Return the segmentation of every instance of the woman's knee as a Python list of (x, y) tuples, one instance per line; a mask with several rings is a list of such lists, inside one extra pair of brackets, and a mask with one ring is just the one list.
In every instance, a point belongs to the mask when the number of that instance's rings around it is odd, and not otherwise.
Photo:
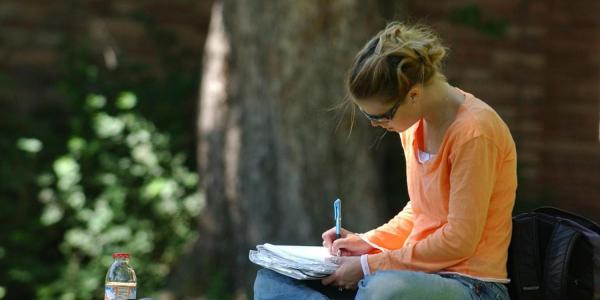
[(469, 288), (457, 280), (443, 277), (437, 274), (432, 274), (420, 272), (406, 271), (385, 271), (381, 272), (376, 272), (374, 275), (368, 276), (359, 283), (359, 290), (356, 299), (471, 299), (471, 293)]
[(306, 286), (306, 285), (299, 281), (267, 269), (262, 269), (257, 272), (257, 274), (254, 285), (254, 299), (316, 299), (321, 300), (326, 299), (322, 294)]
[(403, 296), (411, 300), (410, 295), (414, 295), (426, 287), (422, 286), (422, 281), (417, 278), (421, 275), (417, 272), (407, 271), (380, 271), (368, 276), (359, 282), (359, 289), (356, 299), (390, 299)]
[(263, 289), (278, 283), (278, 282), (285, 281), (286, 277), (279, 274), (278, 273), (268, 269), (260, 269), (257, 273), (254, 285), (255, 292), (258, 289)]
[(254, 295), (257, 296), (262, 294), (270, 290), (275, 286), (282, 280), (281, 275), (277, 274), (277, 273), (267, 269), (260, 269), (257, 273), (256, 278), (254, 284)]

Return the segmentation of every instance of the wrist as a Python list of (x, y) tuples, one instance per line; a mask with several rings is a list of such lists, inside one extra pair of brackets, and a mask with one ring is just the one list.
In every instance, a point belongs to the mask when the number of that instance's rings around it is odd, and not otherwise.
[(371, 274), (370, 269), (368, 263), (368, 255), (366, 254), (364, 254), (360, 256), (360, 262), (361, 266), (364, 276), (370, 275)]

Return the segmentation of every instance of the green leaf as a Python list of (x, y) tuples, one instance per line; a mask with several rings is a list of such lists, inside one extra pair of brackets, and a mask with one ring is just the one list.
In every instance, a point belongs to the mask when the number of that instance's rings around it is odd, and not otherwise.
[(19, 138), (17, 141), (17, 147), (21, 150), (31, 153), (38, 153), (43, 147), (43, 145), (41, 141), (37, 139), (33, 138)]
[(38, 199), (43, 203), (49, 203), (55, 201), (56, 201), (57, 197), (56, 196), (55, 191), (49, 188), (44, 188), (39, 192), (38, 197)]
[(41, 173), (37, 178), (37, 184), (42, 187), (47, 187), (54, 183), (55, 179), (53, 175), (50, 173)]
[(94, 213), (94, 217), (88, 220), (88, 227), (92, 233), (98, 233), (105, 229), (109, 225), (113, 218), (113, 212), (106, 201), (100, 199), (95, 206)]
[(65, 293), (61, 295), (60, 300), (75, 300), (76, 298), (76, 296), (74, 292), (70, 291), (69, 292), (65, 292)]
[(65, 233), (65, 242), (69, 247), (80, 250), (86, 254), (91, 256), (95, 256), (99, 255), (102, 251), (103, 246), (93, 234), (87, 231), (85, 231), (79, 228), (75, 228), (70, 230)]
[(55, 161), (53, 166), (58, 180), (57, 184), (60, 190), (67, 191), (73, 189), (76, 184), (80, 181), (81, 177), (79, 171), (79, 165), (76, 160), (69, 156), (63, 156)]
[(114, 225), (106, 231), (102, 236), (103, 241), (109, 244), (113, 244), (118, 242), (122, 242), (126, 241), (130, 239), (132, 235), (131, 229), (129, 227), (121, 225)]
[(104, 173), (99, 176), (99, 182), (106, 186), (112, 186), (117, 184), (118, 180), (117, 176), (115, 174), (111, 173)]
[(72, 208), (76, 210), (83, 208), (86, 200), (85, 194), (84, 194), (80, 191), (76, 191), (74, 192), (69, 194), (66, 199), (66, 203)]
[(73, 153), (79, 153), (84, 150), (85, 146), (86, 146), (86, 142), (83, 138), (76, 136), (69, 139), (68, 144), (69, 151)]
[(98, 287), (99, 287), (101, 283), (99, 278), (97, 277), (87, 276), (89, 277), (86, 277), (82, 278), (82, 286), (86, 289), (92, 291)]
[(54, 162), (54, 172), (58, 175), (56, 176), (63, 177), (68, 176), (68, 175), (79, 171), (79, 166), (78, 164), (72, 157), (68, 156), (62, 156)]
[(154, 237), (153, 233), (145, 230), (139, 230), (135, 235), (131, 241), (131, 251), (141, 254), (150, 253), (154, 248)]
[(122, 110), (127, 110), (131, 109), (136, 106), (137, 102), (137, 98), (134, 93), (128, 92), (122, 92), (119, 96), (116, 103), (117, 108), (121, 109)]
[(94, 128), (99, 137), (104, 138), (113, 137), (119, 135), (123, 130), (125, 126), (124, 122), (118, 118), (113, 117), (105, 113), (99, 113), (94, 120), (95, 121)]
[(158, 166), (158, 159), (151, 144), (142, 144), (133, 148), (132, 155), (133, 159), (142, 164), (150, 168)]
[(476, 4), (468, 4), (466, 5), (452, 8), (449, 14), (449, 19), (454, 23), (469, 27), (481, 32), (492, 37), (499, 38), (504, 37), (506, 34), (510, 25), (508, 21), (504, 19), (484, 17), (480, 7)]
[(88, 108), (95, 109), (99, 109), (104, 107), (106, 103), (106, 99), (104, 96), (96, 94), (90, 94), (86, 99), (86, 105)]
[(154, 178), (150, 183), (145, 186), (142, 193), (142, 197), (147, 198), (145, 199), (150, 199), (154, 198), (158, 196), (160, 192), (166, 184), (166, 180), (163, 178)]
[(184, 199), (184, 206), (188, 213), (192, 216), (198, 216), (202, 209), (205, 205), (205, 201), (204, 194), (199, 192), (196, 193), (188, 196)]
[(62, 219), (64, 213), (61, 207), (55, 203), (52, 202), (50, 203), (44, 207), (44, 210), (40, 219), (41, 223), (44, 225), (49, 226), (56, 223)]
[(139, 144), (146, 144), (151, 142), (151, 135), (149, 131), (144, 129), (140, 129), (142, 130), (136, 130), (131, 133), (127, 136), (126, 141), (129, 147), (132, 148)]
[(178, 211), (178, 206), (176, 201), (171, 198), (165, 198), (160, 201), (157, 206), (157, 213), (165, 215), (174, 216)]
[(86, 75), (91, 79), (96, 79), (98, 76), (98, 71), (97, 67), (93, 65), (89, 65), (85, 70)]
[(20, 266), (19, 268), (18, 266), (14, 268), (9, 270), (8, 269), (8, 274), (9, 278), (22, 283), (30, 282), (32, 278), (32, 274), (30, 270), (24, 269), (24, 267)]

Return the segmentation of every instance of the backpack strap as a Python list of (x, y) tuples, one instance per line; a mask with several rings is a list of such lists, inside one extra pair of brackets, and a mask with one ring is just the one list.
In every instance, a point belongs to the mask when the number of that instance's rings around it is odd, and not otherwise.
[(541, 287), (541, 271), (539, 250), (538, 229), (537, 219), (535, 214), (526, 214), (528, 213), (513, 217), (513, 228), (512, 239), (509, 250), (510, 256), (511, 282), (512, 296), (518, 300), (543, 300), (543, 291)]
[(599, 234), (600, 234), (600, 225), (589, 219), (571, 212), (554, 207), (548, 206), (545, 206), (534, 209), (534, 212), (539, 213), (561, 218), (568, 220), (573, 221)]
[(546, 299), (551, 300), (567, 300), (567, 281), (568, 267), (570, 263), (571, 253), (576, 241), (581, 237), (581, 233), (566, 225), (559, 221), (556, 225), (550, 238), (546, 251), (546, 255), (544, 263), (544, 276), (543, 280), (545, 289)]

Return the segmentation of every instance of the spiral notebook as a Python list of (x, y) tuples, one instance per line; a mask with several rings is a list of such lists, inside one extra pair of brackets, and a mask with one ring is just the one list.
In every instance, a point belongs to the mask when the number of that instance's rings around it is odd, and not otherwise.
[(297, 279), (306, 280), (323, 278), (335, 272), (338, 267), (332, 260), (333, 256), (331, 256), (328, 250), (322, 246), (302, 246), (280, 245), (274, 245), (266, 243), (266, 244), (256, 246), (256, 250), (250, 250), (249, 255), (250, 261), (265, 268), (270, 269), (281, 274)]

